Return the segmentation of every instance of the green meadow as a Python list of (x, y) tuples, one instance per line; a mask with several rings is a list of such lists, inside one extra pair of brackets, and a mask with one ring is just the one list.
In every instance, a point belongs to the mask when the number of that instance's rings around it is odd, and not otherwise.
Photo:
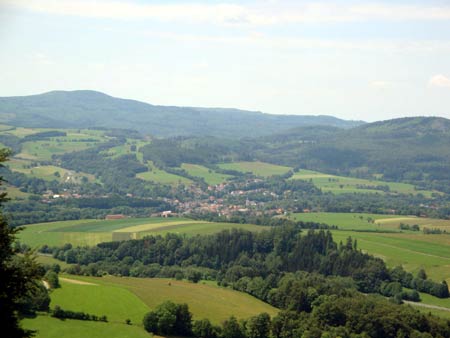
[(148, 235), (157, 234), (164, 234), (169, 232), (183, 234), (190, 236), (198, 234), (210, 234), (226, 229), (239, 228), (251, 231), (261, 231), (267, 227), (249, 224), (217, 223), (191, 220), (186, 218), (168, 218), (154, 217), (152, 218), (129, 218), (117, 220), (79, 220), (34, 224), (26, 226), (17, 236), (19, 241), (28, 245), (34, 248), (44, 245), (55, 246), (60, 246), (70, 242), (73, 245), (86, 245), (91, 246), (103, 242), (115, 240), (122, 240), (143, 238)]
[(378, 186), (388, 186), (391, 193), (414, 194), (418, 194), (420, 193), (430, 198), (433, 193), (432, 191), (416, 190), (414, 186), (410, 184), (402, 183), (388, 182), (377, 180), (371, 180), (348, 177), (332, 175), (310, 170), (301, 169), (292, 176), (291, 179), (298, 179), (310, 181), (319, 188), (320, 188), (324, 191), (328, 191), (336, 194), (349, 193), (386, 193), (380, 190), (374, 188)]
[(221, 174), (201, 165), (193, 164), (183, 163), (181, 168), (187, 171), (191, 175), (197, 177), (203, 178), (206, 183), (210, 185), (216, 185), (224, 182), (228, 179), (232, 177), (231, 175)]
[(445, 280), (450, 281), (450, 236), (446, 235), (430, 235), (418, 234), (361, 232), (332, 230), (333, 237), (336, 242), (344, 242), (349, 236), (357, 240), (358, 246), (362, 250), (381, 258), (391, 267), (402, 265), (407, 271), (416, 272), (421, 268), (425, 269), (429, 277), (435, 280), (440, 281)]
[[(52, 291), (50, 308), (58, 305), (65, 309), (99, 315), (107, 315), (108, 323), (72, 320), (59, 320), (46, 315), (40, 315), (33, 319), (26, 319), (22, 322), (27, 329), (37, 330), (37, 337), (48, 338), (71, 337), (151, 337), (144, 330), (141, 323), (145, 314), (163, 302), (169, 300), (178, 303), (187, 303), (194, 319), (207, 318), (217, 324), (233, 315), (240, 319), (244, 319), (263, 312), (267, 312), (272, 316), (276, 315), (277, 309), (247, 294), (218, 286), (211, 283), (194, 283), (166, 279), (130, 278), (108, 276), (102, 277), (85, 277), (66, 275), (60, 275), (61, 288)], [(130, 319), (132, 325), (125, 325), (125, 319)]]
[(62, 320), (51, 317), (47, 315), (39, 315), (33, 319), (24, 319), (21, 324), (27, 329), (37, 331), (35, 337), (38, 338), (78, 338), (82, 337), (91, 338), (150, 338), (151, 336), (141, 326), (131, 325), (127, 325), (124, 323), (108, 323), (88, 321), (72, 320)]
[(249, 172), (257, 176), (267, 177), (275, 175), (282, 175), (286, 173), (293, 168), (257, 161), (253, 162), (241, 161), (243, 162), (238, 162), (224, 163), (217, 165), (222, 169), (239, 171), (245, 173)]
[(177, 175), (169, 173), (163, 170), (156, 168), (150, 160), (148, 163), (149, 171), (140, 173), (136, 175), (136, 177), (147, 181), (151, 181), (156, 183), (172, 185), (178, 185), (180, 184), (189, 185), (193, 183), (190, 179)]
[[(187, 303), (195, 319), (207, 318), (218, 324), (232, 315), (244, 319), (263, 312), (275, 315), (279, 310), (245, 293), (218, 286), (212, 283), (194, 283), (162, 278), (141, 278), (108, 276), (100, 277), (86, 277), (66, 275), (61, 277), (68, 277), (66, 281), (62, 280), (63, 285), (61, 289), (54, 290), (55, 296), (52, 295), (52, 306), (63, 302), (72, 303), (75, 308), (92, 313), (105, 314), (115, 320), (122, 321), (131, 316), (117, 304), (108, 309), (108, 304), (116, 299), (116, 295), (119, 289), (123, 290), (121, 297), (130, 297), (130, 300), (123, 301), (134, 307), (134, 316), (141, 319), (148, 309), (152, 309), (166, 300), (170, 300), (177, 303)], [(77, 280), (87, 284), (74, 284)]]

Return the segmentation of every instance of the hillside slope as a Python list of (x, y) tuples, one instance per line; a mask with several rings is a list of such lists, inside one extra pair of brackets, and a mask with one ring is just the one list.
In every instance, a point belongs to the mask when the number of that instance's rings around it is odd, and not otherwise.
[(229, 137), (258, 136), (270, 134), (297, 126), (322, 125), (349, 128), (361, 124), (361, 121), (346, 121), (330, 116), (269, 115), (258, 112), (221, 108), (205, 108), (162, 106), (157, 106), (137, 101), (115, 98), (99, 92), (91, 91), (54, 91), (43, 94), (17, 97), (0, 97), (0, 122), (17, 126), (29, 127), (80, 128), (98, 127), (135, 129), (141, 132), (159, 136), (198, 135), (213, 135), (221, 137)]
[(272, 162), (339, 174), (358, 176), (370, 174), (382, 174), (385, 179), (396, 181), (408, 181), (420, 185), (424, 182), (434, 182), (434, 188), (447, 191), (444, 182), (450, 182), (450, 120), (437, 117), (409, 117), (366, 124), (348, 130), (327, 128), (314, 129), (310, 128), (299, 128), (260, 139), (267, 146), (262, 150), (258, 152), (258, 158), (264, 158)]

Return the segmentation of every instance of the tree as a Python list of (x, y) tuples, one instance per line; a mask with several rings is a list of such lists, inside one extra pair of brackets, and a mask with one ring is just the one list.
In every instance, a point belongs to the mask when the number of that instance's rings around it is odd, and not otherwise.
[(234, 316), (233, 316), (226, 320), (223, 324), (222, 338), (244, 338), (246, 337), (245, 333), (243, 329), (237, 320)]
[(270, 330), (271, 322), (269, 314), (265, 313), (262, 313), (258, 315), (251, 318), (250, 319), (247, 323), (247, 336), (250, 338), (268, 338), (270, 334)]
[(198, 320), (194, 322), (192, 330), (195, 337), (198, 338), (217, 338), (219, 335), (219, 328), (212, 325), (210, 321), (207, 319), (201, 319), (203, 320)]
[[(10, 227), (0, 211), (0, 311), (0, 326), (3, 334), (9, 337), (17, 338), (22, 337), (31, 337), (32, 331), (21, 328), (19, 320), (20, 320), (21, 297), (30, 293), (34, 294), (41, 284), (40, 279), (43, 273), (39, 266), (29, 252), (19, 258), (13, 248), (15, 237), (18, 230)], [(0, 152), (0, 164), (7, 160), (10, 153), (8, 150), (2, 149)], [(0, 195), (0, 206), (7, 200), (5, 192)], [(1, 184), (2, 178), (0, 179)]]
[(146, 314), (143, 320), (144, 328), (149, 332), (165, 335), (172, 335), (191, 336), (192, 332), (192, 315), (189, 311), (187, 304), (176, 304), (170, 301), (166, 301), (158, 306), (155, 310)]
[(52, 289), (59, 288), (60, 286), (58, 275), (56, 272), (52, 271), (48, 271), (45, 275), (44, 278)]

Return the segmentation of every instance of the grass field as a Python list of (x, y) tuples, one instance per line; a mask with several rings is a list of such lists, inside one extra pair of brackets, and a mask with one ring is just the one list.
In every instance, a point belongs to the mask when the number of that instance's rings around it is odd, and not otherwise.
[[(97, 286), (97, 291), (103, 288), (108, 287), (115, 288), (119, 287), (132, 293), (149, 308), (152, 309), (166, 300), (170, 300), (177, 303), (187, 303), (195, 319), (209, 318), (212, 322), (219, 323), (232, 315), (238, 318), (246, 318), (264, 312), (274, 315), (277, 313), (277, 309), (247, 294), (226, 288), (219, 287), (210, 283), (204, 283), (200, 282), (196, 284), (185, 281), (179, 281), (167, 279), (155, 278), (140, 278), (107, 276), (103, 277), (91, 277), (67, 276), (71, 279), (75, 279), (94, 284), (98, 284), (98, 286), (79, 285), (78, 294), (82, 299), (85, 292), (92, 292), (90, 291), (83, 291), (83, 287), (88, 287), (94, 290)], [(107, 290), (111, 293), (111, 299), (114, 299), (115, 295), (112, 288)], [(61, 293), (64, 294), (64, 284)], [(92, 305), (93, 309), (98, 305)]]
[(401, 230), (400, 228), (400, 224), (411, 225), (419, 224), (420, 230), (427, 228), (434, 229), (438, 228), (450, 232), (450, 220), (423, 218), (414, 216), (390, 215), (359, 213), (331, 213), (320, 212), (316, 213), (296, 213), (289, 216), (291, 218), (300, 221), (311, 222), (315, 222), (338, 226), (339, 229), (346, 230), (362, 230), (385, 231), (391, 231), (411, 233), (417, 233), (417, 232)]
[(151, 336), (140, 326), (130, 325), (115, 323), (107, 323), (87, 321), (71, 320), (61, 320), (45, 315), (40, 315), (33, 319), (26, 319), (22, 321), (24, 328), (37, 331), (36, 338), (78, 338), (82, 337), (91, 338), (150, 338)]
[(156, 217), (152, 218), (130, 218), (118, 220), (78, 220), (35, 224), (27, 226), (18, 235), (18, 240), (34, 248), (46, 244), (50, 246), (60, 246), (70, 242), (73, 245), (94, 245), (101, 242), (116, 240), (137, 239), (152, 234), (164, 234), (169, 232), (189, 235), (204, 234), (211, 234), (225, 229), (240, 228), (252, 231), (261, 231), (266, 227), (247, 224), (219, 223), (196, 221), (184, 218), (165, 218)]
[[(208, 318), (214, 323), (218, 324), (233, 315), (240, 319), (244, 319), (263, 312), (267, 312), (272, 316), (276, 315), (277, 309), (247, 294), (213, 285), (200, 283), (196, 284), (183, 281), (178, 281), (166, 279), (150, 279), (126, 278), (107, 276), (102, 278), (61, 275), (61, 288), (53, 291), (51, 295), (51, 308), (58, 304), (65, 309), (77, 311), (83, 311), (91, 314), (104, 315), (108, 317), (109, 323), (68, 320), (59, 320), (45, 315), (41, 315), (33, 319), (26, 319), (22, 322), (27, 329), (38, 330), (37, 337), (47, 338), (72, 337), (109, 337), (113, 338), (132, 337), (151, 337), (144, 330), (141, 323), (144, 314), (165, 301), (170, 300), (177, 303), (187, 303), (194, 319)], [(132, 325), (123, 324), (127, 318), (131, 319)]]
[(210, 185), (216, 185), (224, 182), (233, 176), (218, 173), (206, 167), (199, 165), (193, 164), (183, 163), (181, 168), (187, 171), (190, 175), (203, 178), (206, 183)]
[(257, 176), (267, 177), (275, 175), (281, 175), (286, 173), (293, 168), (288, 167), (276, 165), (268, 163), (260, 162), (248, 162), (244, 161), (243, 162), (239, 162), (225, 163), (219, 164), (220, 168), (228, 170), (234, 170), (246, 173), (249, 172)]
[(123, 287), (110, 284), (109, 285), (99, 284), (95, 281), (89, 281), (85, 284), (76, 284), (78, 280), (69, 275), (62, 275), (60, 282), (62, 287), (52, 291), (50, 308), (54, 308), (57, 304), (64, 309), (69, 309), (75, 311), (81, 311), (99, 315), (106, 315), (110, 322), (124, 323), (128, 317), (134, 323), (140, 323), (144, 315), (149, 311), (149, 307), (139, 298), (135, 294)]
[(39, 141), (27, 142), (23, 143), (22, 152), (16, 157), (27, 159), (52, 160), (52, 155), (56, 155), (86, 149), (90, 147), (95, 145), (95, 142), (85, 142), (71, 141), (61, 142), (54, 140), (47, 140), (43, 141)]
[(24, 192), (23, 192), (18, 188), (10, 185), (2, 184), (2, 186), (0, 186), (0, 193), (5, 192), (7, 193), (7, 197), (14, 200), (15, 199), (21, 199), (23, 200), (28, 198), (31, 194)]
[(404, 183), (387, 182), (383, 181), (362, 179), (332, 175), (309, 170), (302, 169), (294, 174), (291, 179), (311, 180), (313, 184), (320, 188), (324, 191), (328, 191), (336, 194), (349, 193), (385, 193), (382, 191), (373, 188), (377, 186), (389, 186), (390, 192), (392, 193), (415, 194), (420, 193), (430, 198), (433, 193), (432, 191), (416, 190), (413, 185)]
[(421, 268), (425, 269), (429, 277), (437, 281), (447, 280), (450, 283), (450, 236), (446, 235), (434, 235), (394, 233), (384, 233), (366, 232), (346, 231), (332, 230), (333, 237), (336, 242), (344, 242), (350, 236), (358, 241), (358, 247), (367, 252), (383, 259), (390, 266), (403, 265), (407, 271), (416, 272)]
[[(82, 178), (85, 177), (90, 181), (95, 181), (95, 177), (90, 174), (80, 172), (76, 173), (76, 172), (52, 165), (49, 165), (27, 168), (22, 167), (28, 161), (13, 159), (6, 164), (14, 171), (22, 173), (28, 176), (43, 179), (49, 181), (55, 180), (64, 183), (81, 183)], [(55, 175), (56, 171), (60, 176)]]
[(156, 168), (151, 161), (148, 163), (149, 171), (137, 174), (136, 177), (146, 181), (150, 181), (162, 184), (173, 185), (178, 185), (180, 184), (189, 185), (193, 183), (190, 179), (177, 175), (169, 173), (163, 170)]

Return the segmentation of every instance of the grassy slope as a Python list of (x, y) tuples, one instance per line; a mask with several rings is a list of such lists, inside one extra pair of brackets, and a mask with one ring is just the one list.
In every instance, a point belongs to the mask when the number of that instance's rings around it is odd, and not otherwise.
[(61, 320), (44, 315), (41, 315), (36, 318), (23, 320), (23, 325), (26, 329), (37, 330), (36, 338), (78, 338), (82, 337), (95, 338), (147, 338), (151, 337), (143, 328), (139, 326), (114, 323), (105, 323), (88, 321), (70, 320)]
[(281, 175), (286, 173), (293, 168), (288, 167), (276, 165), (268, 163), (260, 162), (248, 162), (242, 161), (244, 162), (239, 162), (225, 163), (219, 164), (219, 167), (223, 169), (240, 171), (241, 172), (250, 172), (258, 176), (268, 177), (274, 175)]
[(150, 171), (145, 172), (137, 174), (136, 177), (147, 181), (151, 181), (162, 184), (175, 185), (182, 184), (187, 185), (192, 184), (192, 180), (178, 175), (172, 174), (160, 169), (156, 168), (150, 161), (148, 164)]
[(350, 236), (358, 241), (358, 247), (385, 260), (389, 266), (403, 265), (406, 270), (414, 272), (423, 267), (426, 271), (429, 277), (438, 281), (445, 279), (450, 282), (450, 252), (449, 247), (450, 243), (450, 239), (448, 235), (433, 235), (389, 233), (391, 234), (347, 231), (332, 231), (334, 240), (338, 242), (344, 241)]
[[(64, 309), (69, 309), (75, 311), (81, 311), (86, 312), (100, 316), (105, 314), (108, 318), (108, 321), (122, 323), (128, 318), (134, 323), (140, 323), (145, 313), (149, 311), (148, 306), (142, 302), (143, 301), (127, 289), (120, 286), (108, 285), (101, 285), (94, 281), (92, 285), (82, 285), (67, 281), (61, 280), (61, 287), (52, 291), (50, 308), (54, 308), (57, 304)], [(75, 280), (70, 276), (63, 276), (71, 280)]]
[(215, 172), (206, 167), (199, 165), (193, 164), (183, 163), (181, 167), (183, 169), (187, 171), (190, 175), (203, 178), (207, 184), (212, 185), (216, 185), (226, 181), (228, 178), (232, 177), (232, 176)]
[[(165, 301), (170, 300), (180, 303), (187, 303), (195, 319), (208, 318), (215, 323), (219, 323), (233, 314), (238, 318), (246, 318), (264, 312), (274, 316), (278, 310), (246, 294), (208, 284), (195, 284), (183, 281), (177, 281), (165, 279), (146, 279), (114, 277), (110, 276), (99, 278), (62, 275), (63, 278), (68, 278), (72, 281), (61, 281), (63, 287), (53, 291), (51, 306), (59, 305), (67, 309), (108, 316), (109, 322), (104, 323), (68, 320), (63, 321), (45, 316), (39, 316), (34, 319), (27, 319), (23, 321), (25, 328), (39, 330), (37, 337), (47, 338), (72, 337), (149, 337), (140, 325), (142, 319), (145, 313)], [(73, 280), (96, 284), (92, 285), (73, 284)], [(123, 324), (126, 318), (131, 318), (133, 326)]]
[(177, 303), (187, 303), (195, 319), (207, 318), (216, 323), (220, 322), (232, 315), (238, 318), (246, 318), (264, 312), (274, 315), (277, 313), (277, 309), (247, 294), (229, 289), (219, 287), (214, 285), (201, 283), (196, 284), (183, 281), (155, 278), (150, 279), (146, 278), (131, 278), (106, 276), (101, 278), (97, 278), (89, 277), (77, 278), (95, 283), (108, 286), (120, 286), (132, 292), (144, 302), (151, 309), (163, 302), (167, 300), (171, 300)]
[(189, 235), (204, 234), (211, 234), (226, 229), (239, 228), (251, 231), (262, 231), (265, 227), (248, 224), (218, 223), (211, 223), (199, 221), (195, 221), (184, 218), (157, 218), (133, 218), (118, 220), (81, 220), (56, 222), (35, 224), (27, 226), (18, 234), (18, 238), (21, 242), (29, 245), (34, 248), (46, 244), (52, 246), (62, 245), (66, 243), (70, 243), (74, 245), (94, 245), (101, 242), (134, 238), (141, 238), (147, 235), (154, 234), (164, 234), (170, 232)]
[(325, 191), (330, 191), (337, 194), (346, 193), (377, 193), (384, 193), (379, 190), (365, 188), (361, 189), (357, 188), (357, 185), (366, 186), (371, 186), (386, 185), (390, 187), (390, 192), (394, 192), (408, 194), (416, 194), (420, 193), (430, 198), (433, 192), (429, 191), (422, 191), (415, 190), (413, 185), (404, 183), (387, 182), (383, 181), (362, 179), (347, 177), (331, 175), (314, 171), (301, 169), (290, 178), (294, 179), (311, 180), (315, 185)]

